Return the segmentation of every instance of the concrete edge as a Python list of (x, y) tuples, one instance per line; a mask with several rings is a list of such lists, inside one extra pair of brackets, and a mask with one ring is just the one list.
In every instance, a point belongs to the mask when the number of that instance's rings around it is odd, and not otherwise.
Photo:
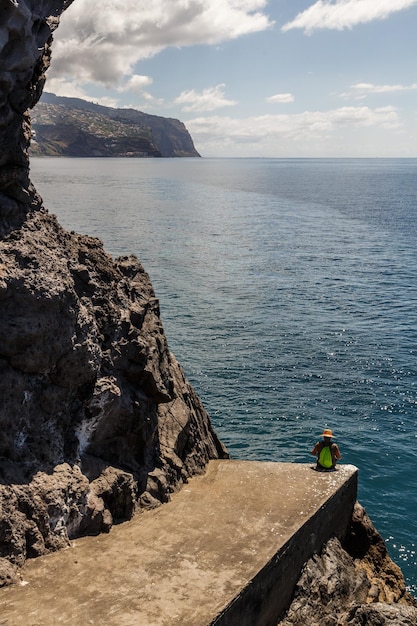
[(295, 587), (305, 564), (315, 553), (319, 553), (324, 545), (330, 538), (335, 537), (342, 541), (347, 534), (357, 496), (358, 468), (337, 491), (317, 510), (277, 552), (265, 566), (216, 618), (208, 626), (276, 626), (291, 602)]

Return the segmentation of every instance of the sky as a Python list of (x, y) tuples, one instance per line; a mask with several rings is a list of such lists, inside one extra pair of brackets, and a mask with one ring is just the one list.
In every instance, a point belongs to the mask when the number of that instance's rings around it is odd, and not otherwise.
[(75, 0), (62, 17), (60, 25), (54, 36), (55, 42), (45, 90), (59, 95), (78, 97), (108, 106), (133, 108), (152, 114), (180, 119), (187, 127), (200, 154), (206, 157), (268, 157), (291, 158), (328, 157), (417, 157), (417, 0), (99, 0)]

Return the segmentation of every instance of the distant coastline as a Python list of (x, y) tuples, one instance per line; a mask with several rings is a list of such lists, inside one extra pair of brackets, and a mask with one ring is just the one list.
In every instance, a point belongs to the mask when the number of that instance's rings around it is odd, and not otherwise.
[(191, 136), (183, 123), (179, 120), (151, 115), (132, 109), (118, 109), (99, 105), (76, 98), (59, 97), (46, 92), (32, 113), (32, 139), (30, 149), (31, 156), (103, 157), (140, 158), (183, 157), (200, 157), (194, 146)]

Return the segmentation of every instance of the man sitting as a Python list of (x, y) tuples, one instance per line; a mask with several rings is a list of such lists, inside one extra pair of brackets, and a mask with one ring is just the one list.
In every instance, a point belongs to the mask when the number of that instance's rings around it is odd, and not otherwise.
[(323, 438), (323, 441), (317, 442), (310, 454), (317, 456), (317, 464), (316, 469), (320, 471), (335, 471), (337, 461), (341, 459), (341, 454), (336, 443), (332, 442), (333, 434), (331, 429), (325, 429), (322, 434)]

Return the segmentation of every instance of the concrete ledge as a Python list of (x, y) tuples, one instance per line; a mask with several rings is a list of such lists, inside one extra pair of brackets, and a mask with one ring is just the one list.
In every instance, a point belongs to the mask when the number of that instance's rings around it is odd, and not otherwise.
[(0, 624), (10, 626), (30, 625), (87, 624), (113, 626), (209, 626), (274, 626), (288, 604), (304, 563), (333, 535), (342, 538), (348, 526), (357, 494), (357, 468), (343, 465), (335, 473), (314, 472), (310, 465), (299, 464), (233, 461), (211, 461), (205, 475), (193, 478), (168, 504), (137, 516), (134, 520), (113, 528), (110, 534), (79, 539), (67, 550), (28, 562), (23, 571), (25, 584), (0, 591)]

